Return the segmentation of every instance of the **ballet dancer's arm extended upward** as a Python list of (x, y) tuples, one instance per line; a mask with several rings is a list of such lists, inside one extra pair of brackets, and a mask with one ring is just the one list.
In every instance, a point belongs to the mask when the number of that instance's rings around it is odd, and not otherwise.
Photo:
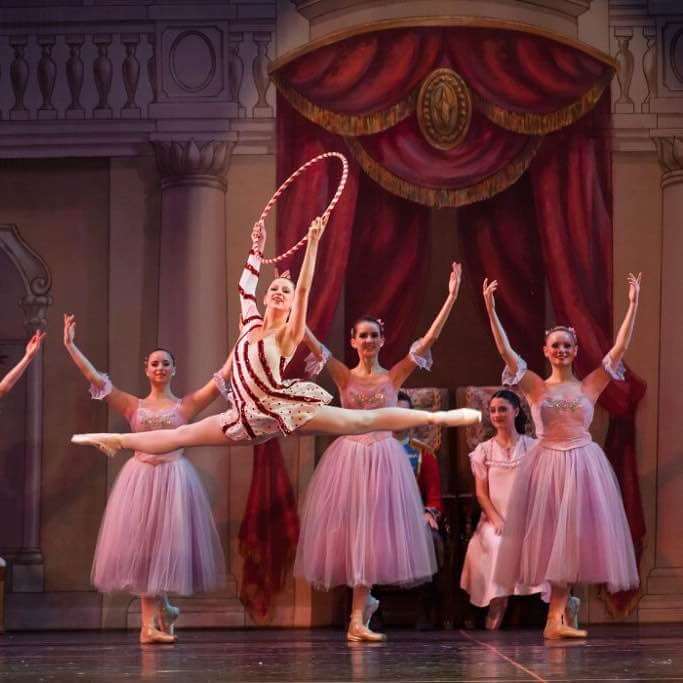
[[(417, 356), (423, 356), (431, 348), (438, 338), (450, 314), (458, 295), (462, 277), (462, 268), (461, 264), (454, 262), (450, 273), (447, 298), (426, 334), (421, 338), (412, 350)], [(390, 376), (395, 387), (400, 387), (417, 367), (413, 359), (412, 354), (408, 354), (391, 368)]]
[(282, 355), (286, 357), (292, 355), (305, 336), (307, 309), (317, 256), (319, 242), (325, 228), (326, 218), (317, 217), (309, 226), (306, 250), (299, 276), (295, 289), (293, 302), (288, 321), (283, 330), (278, 336), (278, 342)]
[[(327, 361), (325, 367), (334, 383), (340, 390), (345, 388), (349, 378), (350, 372), (349, 368), (342, 362), (337, 359), (333, 356), (330, 356)], [(323, 358), (323, 346), (308, 327), (306, 327), (304, 342), (314, 356), (320, 362)]]
[[(498, 351), (507, 367), (513, 374), (517, 372), (519, 357), (512, 347), (495, 309), (495, 291), (499, 288), (496, 279), (489, 283), (486, 278), (483, 283), (483, 296), (494, 340)], [(540, 376), (531, 371), (527, 371), (519, 383), (522, 391), (533, 397), (542, 394), (545, 389), (545, 384)]]
[[(105, 388), (106, 377), (99, 373), (88, 359), (75, 344), (76, 328), (76, 319), (74, 314), (64, 314), (64, 344), (73, 361), (84, 377), (93, 385), (99, 389)], [(126, 417), (137, 408), (138, 398), (112, 386), (112, 391), (105, 399), (115, 411)]]
[(28, 366), (40, 349), (45, 333), (41, 331), (37, 331), (27, 343), (24, 356), (0, 381), (0, 398), (4, 397), (12, 388), (21, 377)]
[[(634, 328), (639, 301), (640, 288), (642, 272), (636, 276), (630, 272), (627, 278), (629, 289), (628, 296), (629, 304), (623, 321), (616, 336), (615, 342), (608, 354), (612, 367), (618, 366), (630, 344)], [(596, 400), (612, 378), (602, 365), (585, 377), (582, 383), (584, 391)]]

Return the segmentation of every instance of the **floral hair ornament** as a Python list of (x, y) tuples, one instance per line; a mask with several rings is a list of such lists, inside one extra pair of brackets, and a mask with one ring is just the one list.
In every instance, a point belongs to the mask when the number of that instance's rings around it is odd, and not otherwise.
[(578, 344), (578, 338), (574, 327), (561, 325), (557, 325), (545, 330), (545, 340), (554, 332), (559, 331), (563, 331), (569, 334), (572, 338), (574, 345)]
[(290, 282), (294, 282), (293, 281), (290, 270), (288, 269), (287, 269), (281, 273), (279, 272), (277, 268), (275, 268), (275, 275), (276, 279), (286, 279), (290, 281)]

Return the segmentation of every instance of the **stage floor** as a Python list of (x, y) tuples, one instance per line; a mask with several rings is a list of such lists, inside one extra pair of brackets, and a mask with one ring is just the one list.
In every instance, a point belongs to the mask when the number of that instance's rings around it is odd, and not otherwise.
[(347, 644), (340, 630), (277, 630), (183, 631), (176, 646), (139, 646), (133, 632), (62, 632), (0, 634), (0, 681), (90, 682), (151, 680), (190, 683), (217, 681), (243, 682), (295, 682), (381, 681), (427, 683), (458, 681), (644, 681), (683, 681), (683, 625), (594, 626), (587, 641), (544, 643), (538, 631), (507, 631), (494, 634), (478, 631), (441, 631), (435, 632), (389, 631), (390, 640), (383, 644)]

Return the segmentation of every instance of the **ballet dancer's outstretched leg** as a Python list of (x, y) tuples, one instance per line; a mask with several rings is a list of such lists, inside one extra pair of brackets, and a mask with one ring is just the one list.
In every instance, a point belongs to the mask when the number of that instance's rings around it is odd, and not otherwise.
[[(358, 410), (321, 406), (313, 417), (297, 431), (307, 434), (354, 435), (377, 431), (399, 431), (426, 425), (436, 425), (448, 427), (462, 426), (479, 422), (482, 414), (477, 410), (465, 409), (433, 412), (400, 408), (383, 408), (372, 410)], [(155, 430), (146, 432), (117, 434), (86, 434), (72, 436), (72, 442), (83, 445), (93, 445), (112, 457), (122, 447), (150, 454), (162, 454), (183, 448), (203, 446), (244, 445), (255, 442), (251, 440), (237, 441), (226, 438), (221, 428), (220, 415), (214, 415), (195, 423), (184, 425), (172, 430)], [(267, 440), (268, 435), (264, 435), (262, 440)]]

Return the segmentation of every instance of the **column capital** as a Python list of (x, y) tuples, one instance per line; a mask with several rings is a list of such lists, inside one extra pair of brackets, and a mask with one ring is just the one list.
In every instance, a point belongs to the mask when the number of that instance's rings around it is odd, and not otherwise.
[(660, 164), (663, 170), (662, 187), (673, 183), (677, 184), (683, 182), (683, 135), (677, 135), (673, 134), (668, 136), (655, 136), (654, 140)]
[(158, 169), (161, 177), (161, 183), (162, 189), (184, 185), (205, 185), (226, 192), (227, 188), (226, 174), (228, 170), (235, 141), (231, 140), (210, 140), (197, 142), (193, 139), (183, 141), (169, 140), (151, 141), (154, 151)]

